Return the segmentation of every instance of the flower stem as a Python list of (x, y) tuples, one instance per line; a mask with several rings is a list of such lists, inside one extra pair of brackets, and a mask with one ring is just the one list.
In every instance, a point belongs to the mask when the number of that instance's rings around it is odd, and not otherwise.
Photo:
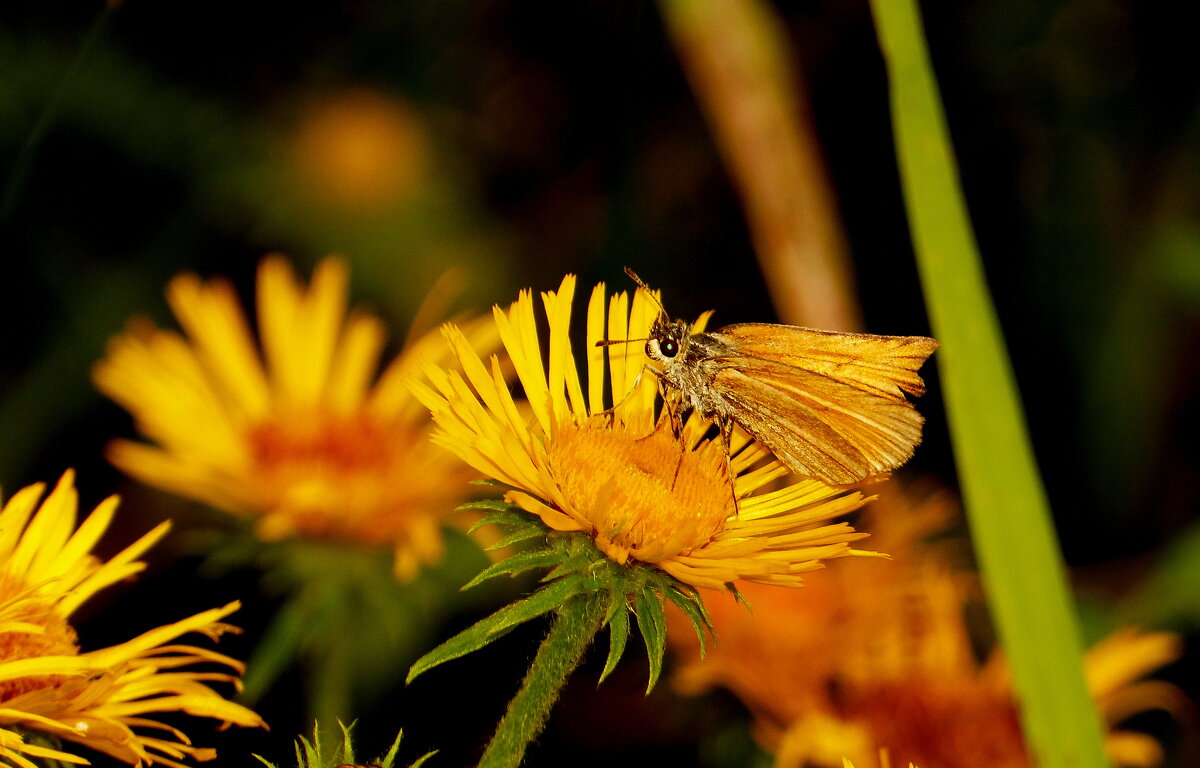
[(527, 747), (542, 730), (552, 707), (570, 675), (578, 665), (602, 624), (604, 613), (604, 601), (595, 593), (570, 599), (558, 610), (552, 627), (540, 646), (519, 690), (510, 703), (479, 763), (477, 768), (515, 768), (520, 765)]

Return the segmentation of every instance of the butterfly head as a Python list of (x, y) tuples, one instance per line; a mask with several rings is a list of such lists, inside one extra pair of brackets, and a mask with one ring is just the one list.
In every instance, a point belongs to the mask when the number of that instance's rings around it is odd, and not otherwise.
[(682, 320), (671, 320), (661, 316), (653, 323), (645, 349), (646, 355), (652, 359), (669, 365), (682, 357), (686, 350), (690, 332), (689, 324)]

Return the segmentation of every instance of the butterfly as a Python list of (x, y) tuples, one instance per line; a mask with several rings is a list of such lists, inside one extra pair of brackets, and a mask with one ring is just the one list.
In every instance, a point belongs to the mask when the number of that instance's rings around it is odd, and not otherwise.
[[(829, 331), (782, 324), (742, 323), (698, 333), (688, 321), (670, 318), (659, 303), (660, 314), (651, 327), (644, 350), (661, 368), (646, 367), (656, 376), (677, 434), (681, 433), (681, 412), (691, 409), (719, 425), (728, 458), (734, 424), (770, 450), (791, 471), (834, 485), (851, 485), (899, 467), (910, 458), (921, 439), (923, 418), (905, 395), (920, 396), (925, 386), (917, 371), (939, 345), (935, 339), (919, 336), (891, 336)], [(653, 298), (648, 286), (628, 267), (625, 272)]]

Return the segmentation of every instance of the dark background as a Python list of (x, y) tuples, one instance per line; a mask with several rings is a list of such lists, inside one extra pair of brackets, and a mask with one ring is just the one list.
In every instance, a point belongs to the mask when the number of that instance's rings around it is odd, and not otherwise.
[[(267, 251), (284, 251), (306, 270), (325, 253), (340, 252), (352, 262), (354, 296), (402, 329), (435, 276), (450, 261), (472, 270), (463, 307), (511, 301), (519, 287), (554, 288), (565, 272), (627, 288), (620, 268), (633, 265), (680, 317), (715, 307), (715, 323), (774, 320), (737, 198), (654, 4), (646, 2), (349, 2), (312, 4), (131, 1), (106, 12), (93, 3), (6, 2), (0, 8), (0, 240), (4, 261), (0, 326), (0, 481), (7, 493), (75, 466), (85, 508), (120, 490), (128, 513), (111, 546), (131, 539), (179, 503), (131, 484), (103, 461), (100, 450), (112, 436), (133, 434), (127, 415), (92, 390), (87, 369), (131, 314), (171, 322), (160, 291), (178, 271), (230, 275), (248, 296), (256, 262)], [(1200, 241), (1197, 89), (1200, 82), (1187, 26), (1165, 2), (984, 0), (924, 4), (926, 24), (972, 215), (1067, 560), (1079, 573), (1098, 625), (1129, 617), (1190, 632), (1200, 616), (1199, 575), (1187, 567), (1200, 493)], [(792, 40), (849, 239), (869, 331), (928, 334), (903, 213), (890, 135), (885, 75), (865, 2), (778, 2)], [(643, 668), (630, 662), (613, 681), (595, 690), (596, 665), (579, 672), (530, 765), (662, 762), (714, 765), (746, 748), (744, 736), (718, 725), (741, 715), (733, 701), (679, 701), (664, 689), (642, 701)], [(401, 724), (410, 750), (443, 749), (434, 765), (460, 765), (490, 730), (543, 630), (535, 626), (394, 692), (361, 720), (365, 752), (381, 751)], [(363, 89), (404, 109), (419, 133), (412, 149), (424, 170), (399, 197), (366, 206), (346, 205), (293, 181), (290, 148), (315, 107)], [(201, 580), (193, 560), (164, 558), (133, 596), (112, 596), (115, 615), (137, 617), (133, 633), (234, 598), (258, 602), (254, 573)], [(272, 733), (223, 739), (281, 762), (306, 724), (297, 690), (280, 690), (262, 704)], [(930, 419), (926, 442), (905, 472), (955, 479), (936, 383), (921, 408)], [(1185, 660), (1167, 675), (1194, 692), (1196, 666)], [(122, 622), (105, 622), (83, 637), (120, 639)], [(251, 646), (258, 612), (241, 616)], [(467, 610), (444, 627), (448, 632), (475, 617)]]

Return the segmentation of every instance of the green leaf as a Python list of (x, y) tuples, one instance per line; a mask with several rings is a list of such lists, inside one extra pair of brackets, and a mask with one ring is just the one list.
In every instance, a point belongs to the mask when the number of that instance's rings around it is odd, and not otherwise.
[(472, 533), (488, 525), (493, 525), (503, 528), (517, 528), (540, 527), (545, 530), (544, 526), (530, 518), (527, 514), (518, 510), (506, 508), (506, 509), (494, 511), (482, 517), (470, 526), (467, 533)]
[(501, 499), (481, 499), (468, 502), (461, 505), (456, 509), (463, 510), (486, 510), (503, 513), (509, 513), (524, 518), (524, 513), (519, 507)]
[(551, 567), (558, 564), (567, 554), (558, 550), (538, 549), (516, 554), (492, 565), (484, 569), (461, 588), (465, 591), (491, 578), (503, 575), (514, 576), (529, 570), (542, 567)]
[(1090, 768), (1107, 765), (1103, 744), (1103, 728), (1083, 678), (1081, 640), (1047, 502), (1029, 442), (1015, 382), (987, 287), (959, 182), (953, 152), (926, 44), (917, 0), (871, 0), (888, 71), (897, 154), (920, 275), (934, 330), (942, 345), (937, 360), (972, 539), (1017, 692), (1022, 726), (1037, 765), (1043, 768)]
[(614, 669), (623, 655), (629, 634), (629, 624), (627, 599), (623, 591), (613, 590), (610, 594), (610, 602), (605, 623), (609, 626), (610, 642), (605, 665), (599, 676), (598, 684), (603, 682)]
[(685, 591), (676, 585), (672, 584), (665, 589), (665, 596), (681, 609), (689, 618), (697, 635), (700, 646), (701, 659), (705, 656), (707, 649), (707, 637), (713, 633), (711, 619), (698, 593)]
[(412, 763), (408, 768), (419, 768), (424, 765), (424, 763), (437, 754), (437, 750), (435, 750), (427, 753)]
[[(314, 724), (311, 742), (305, 735), (299, 736), (294, 744), (296, 768), (331, 768), (342, 765), (358, 765), (351, 732), (354, 723), (347, 725), (337, 720), (342, 736), (339, 745), (327, 754), (321, 739), (321, 731), (319, 721)], [(377, 760), (368, 762), (379, 768), (392, 768), (403, 737), (402, 729), (394, 739), (387, 753)], [(408, 767), (417, 768), (437, 752), (432, 750)], [(252, 755), (269, 768), (277, 768), (274, 764), (256, 754)]]
[(408, 683), (424, 672), (440, 664), (460, 657), (481, 648), (518, 625), (559, 607), (572, 597), (586, 590), (586, 583), (581, 579), (568, 578), (551, 583), (524, 599), (504, 607), (454, 636), (420, 658), (412, 666), (406, 679)]
[[(303, 756), (299, 764), (302, 766), (317, 766), (322, 762), (319, 735), (319, 728), (314, 725), (314, 739), (312, 743), (302, 736), (299, 741), (303, 746)], [(297, 750), (299, 755), (300, 749), (298, 745)]]
[(340, 760), (344, 764), (352, 764), (356, 763), (352, 738), (350, 734), (350, 728), (354, 726), (352, 722), (350, 726), (348, 726), (338, 719), (337, 723), (342, 733), (342, 740)]
[(380, 759), (379, 764), (382, 768), (391, 768), (403, 737), (403, 729), (400, 729), (385, 755)]
[(648, 693), (653, 689), (661, 672), (665, 650), (665, 616), (663, 612), (662, 597), (648, 590), (638, 592), (636, 599), (636, 617), (638, 626), (645, 642), (649, 663), (649, 679), (646, 691)]

